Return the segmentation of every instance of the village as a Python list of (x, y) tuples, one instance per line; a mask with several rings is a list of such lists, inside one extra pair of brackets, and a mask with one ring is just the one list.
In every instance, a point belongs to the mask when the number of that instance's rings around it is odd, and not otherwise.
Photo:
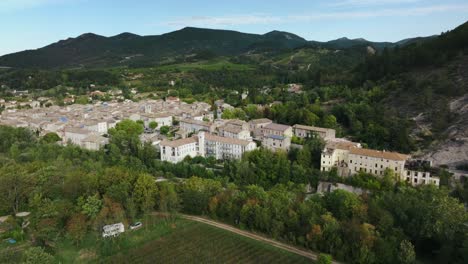
[(15, 127), (26, 127), (43, 136), (49, 133), (55, 133), (61, 138), (60, 145), (73, 144), (89, 150), (97, 151), (109, 143), (108, 130), (115, 127), (121, 121), (127, 119), (144, 124), (145, 132), (140, 136), (142, 141), (151, 143), (160, 153), (161, 160), (173, 163), (181, 162), (187, 157), (213, 157), (218, 160), (233, 159), (240, 159), (244, 153), (261, 147), (274, 151), (288, 151), (292, 148), (301, 148), (301, 145), (294, 142), (313, 137), (319, 137), (325, 141), (325, 147), (322, 153), (320, 170), (326, 172), (336, 168), (338, 175), (344, 177), (361, 172), (382, 176), (387, 169), (392, 170), (400, 179), (413, 185), (430, 184), (439, 185), (440, 179), (431, 174), (431, 162), (420, 160), (412, 160), (410, 156), (398, 153), (363, 148), (361, 144), (337, 137), (334, 129), (315, 127), (298, 124), (292, 126), (275, 123), (271, 120), (264, 118), (247, 121), (235, 119), (222, 119), (223, 110), (235, 108), (221, 100), (215, 101), (216, 111), (210, 104), (203, 102), (186, 103), (176, 97), (168, 97), (164, 99), (146, 99), (136, 102), (129, 100), (111, 101), (107, 102), (97, 101), (93, 104), (70, 104), (63, 106), (50, 105), (46, 107), (38, 101), (30, 101), (27, 106), (14, 107), (10, 101), (0, 117), (0, 124)]

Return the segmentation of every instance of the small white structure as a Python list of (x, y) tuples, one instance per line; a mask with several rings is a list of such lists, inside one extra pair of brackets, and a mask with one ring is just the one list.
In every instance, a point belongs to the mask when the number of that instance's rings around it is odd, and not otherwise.
[(123, 223), (116, 223), (118, 224), (107, 225), (103, 227), (103, 231), (102, 236), (103, 238), (110, 237), (115, 237), (125, 232), (125, 228)]

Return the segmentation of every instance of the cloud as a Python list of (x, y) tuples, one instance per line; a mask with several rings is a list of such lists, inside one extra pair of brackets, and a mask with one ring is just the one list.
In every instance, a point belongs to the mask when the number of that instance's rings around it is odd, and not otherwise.
[[(166, 26), (177, 27), (187, 26), (206, 27), (215, 27), (264, 24), (272, 25), (273, 24), (283, 24), (301, 22), (306, 22), (322, 20), (329, 20), (356, 19), (380, 17), (393, 17), (416, 16), (422, 16), (446, 12), (468, 12), (468, 4), (454, 4), (450, 5), (437, 5), (420, 7), (404, 8), (386, 8), (369, 11), (341, 11), (331, 12), (309, 13), (300, 15), (276, 16), (261, 14), (238, 15), (230, 16), (198, 16), (183, 18), (179, 18), (161, 23)], [(399, 2), (404, 0), (395, 0)], [(356, 0), (347, 0), (350, 1), (358, 1)], [(363, 0), (362, 3), (368, 0)]]

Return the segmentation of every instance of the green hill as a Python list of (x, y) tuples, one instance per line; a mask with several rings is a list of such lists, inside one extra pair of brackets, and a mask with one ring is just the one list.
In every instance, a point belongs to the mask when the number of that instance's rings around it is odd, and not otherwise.
[(302, 47), (308, 47), (335, 50), (371, 46), (378, 49), (397, 45), (396, 43), (384, 42), (372, 42), (362, 39), (352, 39), (343, 38), (327, 42), (308, 41), (301, 37), (291, 33), (279, 31), (272, 31), (263, 35), (243, 33), (235, 31), (225, 30), (205, 29), (189, 27), (162, 35), (150, 36), (141, 36), (130, 33), (124, 33), (111, 37), (106, 37), (90, 33), (60, 41), (36, 50), (29, 50), (11, 54), (0, 57), (0, 66), (20, 68), (40, 68), (45, 69), (68, 68), (91, 68), (125, 66), (144, 67), (162, 64), (187, 62), (196, 59), (208, 59), (220, 56), (236, 56), (244, 54), (276, 54), (293, 50)]

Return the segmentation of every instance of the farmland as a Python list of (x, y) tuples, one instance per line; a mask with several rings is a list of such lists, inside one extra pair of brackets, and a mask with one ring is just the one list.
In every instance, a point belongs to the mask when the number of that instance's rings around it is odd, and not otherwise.
[(239, 263), (311, 263), (308, 259), (276, 248), (261, 242), (201, 223), (180, 219), (167, 220), (160, 218), (153, 218), (140, 230), (128, 232), (116, 238), (103, 240), (96, 235), (90, 235), (77, 247), (68, 241), (64, 241), (58, 245), (56, 259), (64, 263), (92, 263), (97, 261), (107, 263)]

